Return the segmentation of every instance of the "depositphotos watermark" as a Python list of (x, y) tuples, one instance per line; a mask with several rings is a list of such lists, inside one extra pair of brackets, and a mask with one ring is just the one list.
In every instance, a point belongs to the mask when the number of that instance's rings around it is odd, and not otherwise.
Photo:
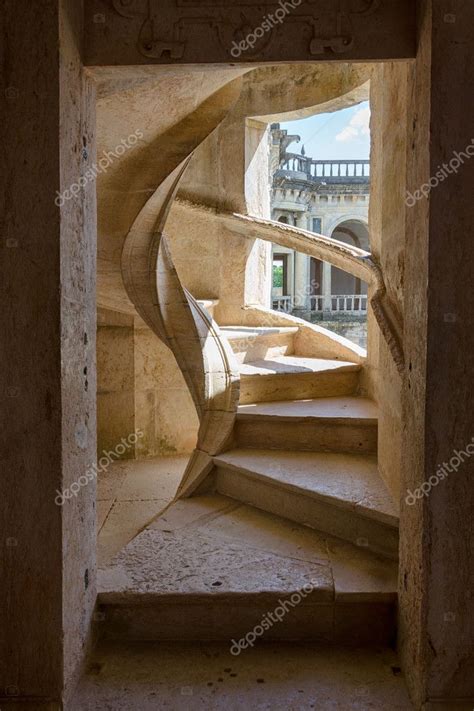
[[(112, 151), (104, 151), (98, 163), (94, 164), (85, 172), (84, 176), (81, 176), (76, 183), (71, 184), (69, 188), (62, 192), (56, 191), (55, 203), (58, 207), (62, 207), (66, 201), (76, 197), (80, 192), (81, 188), (84, 188), (89, 182), (93, 182), (97, 177), (99, 173), (105, 173), (117, 158), (121, 157), (125, 152), (133, 147), (144, 135), (140, 129), (138, 129), (127, 138), (122, 140), (120, 144)], [(88, 152), (85, 152), (86, 157)]]
[(468, 146), (461, 152), (455, 151), (452, 158), (449, 162), (439, 166), (435, 175), (431, 177), (428, 183), (423, 184), (419, 190), (412, 194), (408, 191), (406, 193), (405, 203), (407, 207), (411, 208), (420, 200), (429, 196), (432, 190), (436, 188), (452, 174), (457, 174), (460, 167), (464, 165), (465, 160), (470, 160), (474, 155), (474, 137)]
[(231, 53), (232, 57), (239, 58), (244, 52), (254, 48), (259, 39), (263, 38), (266, 33), (271, 31), (277, 24), (282, 24), (287, 16), (302, 3), (302, 0), (279, 0), (280, 7), (273, 13), (265, 16), (261, 24), (254, 30), (246, 35), (244, 39), (239, 42), (234, 41), (232, 46)]
[(465, 450), (455, 450), (448, 463), (444, 462), (443, 465), (439, 465), (436, 474), (432, 476), (419, 487), (413, 491), (407, 489), (407, 495), (405, 499), (405, 503), (410, 506), (415, 505), (416, 501), (430, 494), (432, 488), (438, 485), (441, 481), (445, 479), (452, 473), (456, 473), (465, 460), (470, 458), (474, 453), (474, 437), (472, 437), (472, 441), (466, 446)]
[(94, 464), (87, 470), (85, 474), (81, 475), (78, 480), (62, 491), (56, 490), (57, 495), (55, 499), (56, 505), (63, 506), (65, 501), (77, 496), (81, 488), (88, 485), (92, 481), (97, 478), (98, 472), (104, 472), (110, 465), (113, 461), (118, 459), (144, 435), (143, 431), (138, 429), (126, 438), (122, 438), (112, 451), (107, 451), (103, 450), (102, 455), (96, 464)]
[(257, 638), (261, 637), (267, 631), (277, 622), (281, 622), (290, 609), (294, 608), (301, 603), (303, 599), (313, 592), (317, 584), (316, 580), (304, 585), (300, 591), (294, 593), (286, 600), (278, 600), (279, 604), (273, 612), (266, 613), (259, 624), (257, 625), (241, 639), (237, 641), (232, 639), (232, 644), (230, 648), (230, 653), (234, 656), (238, 656), (241, 652), (249, 647), (253, 647)]

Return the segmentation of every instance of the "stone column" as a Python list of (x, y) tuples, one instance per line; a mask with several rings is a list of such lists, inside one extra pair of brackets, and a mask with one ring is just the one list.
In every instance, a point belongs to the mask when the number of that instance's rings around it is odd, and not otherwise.
[[(412, 198), (407, 197), (407, 255), (405, 273), (405, 292), (410, 297), (405, 316), (405, 350), (406, 370), (403, 392), (405, 430), (402, 467), (400, 578), (400, 644), (405, 673), (417, 710), (473, 709), (474, 705), (474, 557), (472, 553), (472, 520), (474, 505), (473, 413), (474, 409), (474, 347), (472, 271), (474, 260), (473, 221), (474, 159), (465, 153), (473, 151), (473, 103), (467, 88), (474, 83), (474, 47), (472, 41), (474, 5), (460, 0), (422, 1), (419, 6), (419, 46), (409, 107), (408, 190)], [(429, 199), (415, 194), (432, 176), (438, 176)], [(447, 174), (440, 180), (440, 166)]]
[[(310, 291), (310, 256), (298, 252), (294, 252), (295, 263), (294, 272), (294, 307), (293, 311), (296, 316), (302, 316), (308, 313), (310, 309), (310, 301), (309, 297)], [(307, 230), (307, 217), (306, 213), (299, 213), (296, 217), (296, 226), (303, 230)]]
[[(5, 0), (0, 15), (4, 68), (0, 80), (0, 102), (3, 148), (0, 194), (7, 197), (1, 206), (0, 283), (2, 292), (1, 385), (2, 395), (0, 505), (1, 598), (0, 603), (0, 706), (25, 709), (61, 708), (75, 682), (85, 654), (96, 595), (95, 584), (96, 525), (95, 520), (95, 480), (84, 477), (96, 458), (95, 293), (95, 186), (93, 180), (78, 182), (95, 160), (94, 125), (94, 93), (82, 69), (79, 53), (82, 19), (81, 3), (70, 0), (47, 0), (43, 3), (21, 3)], [(64, 190), (77, 183), (77, 194), (59, 199)]]
[(294, 282), (295, 266), (294, 268), (295, 252), (293, 251), (288, 254), (288, 259), (287, 266), (288, 270), (287, 279), (287, 295), (291, 296), (293, 301), (294, 295)]
[(322, 286), (323, 306), (323, 312), (332, 312), (332, 301), (331, 297), (332, 293), (332, 264), (323, 261), (322, 266)]

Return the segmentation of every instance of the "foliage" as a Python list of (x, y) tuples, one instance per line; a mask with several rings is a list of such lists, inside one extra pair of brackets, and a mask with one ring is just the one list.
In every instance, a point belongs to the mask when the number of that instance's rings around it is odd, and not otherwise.
[(273, 268), (273, 288), (282, 288), (283, 286), (283, 266), (281, 265), (275, 265), (274, 263)]

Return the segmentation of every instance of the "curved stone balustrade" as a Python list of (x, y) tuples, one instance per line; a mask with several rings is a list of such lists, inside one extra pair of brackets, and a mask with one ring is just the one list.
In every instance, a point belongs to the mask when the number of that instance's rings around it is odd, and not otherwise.
[[(173, 353), (192, 396), (200, 422), (197, 445), (184, 474), (177, 496), (190, 495), (212, 466), (212, 456), (221, 452), (232, 432), (239, 398), (239, 373), (233, 354), (226, 340), (221, 338), (218, 326), (207, 312), (182, 285), (174, 265), (164, 232), (165, 224), (180, 181), (189, 161), (189, 143), (183, 142), (184, 159), (177, 153), (170, 158), (171, 170), (151, 196), (138, 214), (125, 240), (121, 261), (122, 278), (128, 295), (139, 314), (151, 329)], [(223, 120), (229, 108), (223, 103), (216, 115), (216, 123), (207, 127), (195, 111), (200, 130), (195, 130), (196, 146)], [(188, 133), (193, 120), (192, 115), (188, 121)], [(235, 95), (229, 94), (229, 100), (235, 100)]]
[(404, 359), (401, 321), (388, 297), (381, 268), (374, 260), (370, 253), (342, 242), (275, 221), (229, 213), (224, 218), (233, 231), (239, 231), (248, 236), (265, 240), (292, 249), (333, 265), (367, 282), (371, 289), (370, 302), (379, 327), (386, 341), (398, 370), (401, 374), (404, 369)]
[[(232, 431), (239, 397), (239, 374), (232, 352), (226, 340), (221, 337), (217, 324), (182, 285), (173, 263), (163, 228), (181, 177), (187, 165), (186, 160), (163, 183), (136, 220), (126, 240), (122, 257), (122, 272), (127, 291), (141, 317), (154, 332), (172, 351), (191, 393), (200, 421), (197, 445), (184, 476), (178, 495), (190, 494), (205, 475), (211, 463), (211, 457), (221, 451)], [(160, 215), (154, 227), (150, 230), (150, 220), (156, 214)]]
[(261, 239), (306, 254), (319, 260), (324, 261), (365, 281), (370, 287), (370, 303), (382, 334), (386, 341), (394, 361), (400, 373), (404, 371), (404, 356), (402, 342), (402, 330), (401, 319), (388, 297), (381, 268), (375, 261), (370, 253), (358, 248), (336, 240), (275, 221), (234, 213), (219, 211), (209, 206), (180, 201), (191, 209), (202, 210), (211, 213), (229, 229), (248, 238)]

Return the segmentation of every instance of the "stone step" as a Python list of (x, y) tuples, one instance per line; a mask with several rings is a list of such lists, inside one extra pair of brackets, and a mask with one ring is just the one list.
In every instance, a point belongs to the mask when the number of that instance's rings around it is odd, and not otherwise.
[[(225, 640), (229, 646), (256, 630), (251, 641), (256, 645), (271, 640), (288, 640), (338, 642), (351, 645), (386, 644), (394, 639), (397, 580), (397, 567), (394, 562), (375, 556), (366, 550), (219, 495), (196, 497), (175, 502), (98, 572), (98, 599), (97, 632), (101, 638), (132, 641), (173, 640)], [(257, 628), (265, 617), (265, 628)]]
[(365, 455), (279, 451), (277, 456), (274, 450), (236, 449), (214, 458), (216, 488), (219, 493), (288, 519), (311, 527), (393, 559), (398, 557), (398, 514), (390, 495), (378, 473), (376, 456)]
[(377, 408), (374, 402), (365, 398), (351, 397), (331, 398), (271, 402), (240, 405), (234, 430), (236, 446), (240, 448), (260, 449), (264, 442), (266, 449), (349, 453), (373, 453), (377, 451)]
[(240, 369), (241, 379), (240, 404), (245, 404), (289, 400), (296, 400), (353, 395), (357, 390), (359, 382), (360, 365), (344, 361), (294, 356), (279, 356), (242, 364)]
[(226, 337), (238, 361), (244, 363), (262, 359), (271, 359), (275, 357), (289, 355), (294, 353), (294, 336), (298, 331), (298, 327), (257, 327), (228, 326), (220, 328), (222, 335)]

